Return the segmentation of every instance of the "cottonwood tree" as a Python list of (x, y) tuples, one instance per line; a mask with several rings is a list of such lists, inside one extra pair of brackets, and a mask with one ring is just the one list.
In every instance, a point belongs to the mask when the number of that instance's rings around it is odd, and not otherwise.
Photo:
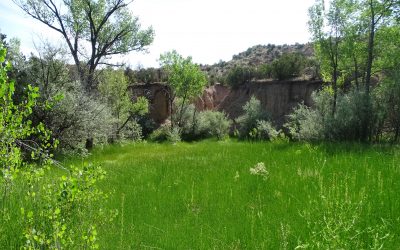
[(347, 0), (332, 0), (329, 5), (329, 9), (325, 7), (325, 1), (321, 0), (317, 0), (313, 6), (309, 10), (309, 15), (310, 19), (309, 23), (309, 29), (315, 44), (317, 55), (321, 61), (321, 69), (324, 80), (331, 82), (333, 90), (333, 94), (332, 115), (334, 115), (336, 111), (337, 96), (338, 90), (338, 81), (340, 74), (339, 64), (342, 56), (342, 52), (340, 47), (343, 39), (345, 28), (347, 24), (351, 2)]
[(108, 64), (108, 60), (113, 56), (126, 54), (133, 51), (143, 51), (146, 47), (152, 43), (154, 33), (152, 27), (142, 30), (138, 18), (132, 15), (128, 7), (130, 2), (125, 0), (13, 0), (25, 13), (61, 34), (67, 45), (72, 56), (82, 84), (88, 92), (96, 88), (95, 70), (99, 65)]
[[(168, 81), (167, 79), (168, 84), (171, 89), (171, 93), (168, 93), (170, 105), (171, 114), (176, 116), (176, 121), (172, 121), (172, 124), (176, 123), (180, 129), (182, 122), (182, 118), (185, 111), (185, 106), (190, 99), (199, 95), (203, 92), (207, 82), (207, 78), (198, 65), (194, 64), (191, 57), (184, 58), (175, 51), (165, 53), (160, 56), (160, 63), (167, 75)], [(173, 107), (173, 103), (178, 97), (180, 101), (178, 110), (178, 114)]]
[(368, 118), (368, 114), (371, 109), (371, 104), (370, 95), (372, 71), (376, 57), (375, 51), (376, 39), (376, 35), (379, 30), (387, 25), (394, 18), (393, 13), (394, 9), (399, 4), (398, 0), (362, 0), (361, 3), (363, 8), (362, 11), (363, 22), (368, 23), (367, 30), (368, 35), (367, 50), (367, 56), (365, 76), (365, 107), (362, 109), (365, 114), (364, 116), (365, 118), (362, 122), (362, 134), (361, 136), (364, 141), (368, 139), (369, 135), (370, 126), (370, 121)]

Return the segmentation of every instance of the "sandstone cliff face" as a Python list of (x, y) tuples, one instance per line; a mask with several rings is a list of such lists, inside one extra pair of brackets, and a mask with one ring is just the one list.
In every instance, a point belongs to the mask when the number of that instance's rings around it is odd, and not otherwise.
[(295, 106), (302, 102), (309, 106), (312, 105), (311, 93), (316, 90), (322, 87), (322, 81), (299, 81), (260, 81), (248, 83), (236, 89), (230, 89), (224, 86), (212, 86), (206, 89), (202, 97), (196, 101), (196, 107), (201, 110), (207, 109), (223, 111), (232, 119), (235, 119), (243, 113), (242, 106), (253, 96), (260, 100), (262, 106), (271, 116), (275, 123), (279, 126), (283, 124), (286, 115), (290, 114)]
[[(232, 120), (238, 117), (243, 113), (242, 106), (253, 96), (260, 100), (262, 106), (271, 116), (277, 126), (281, 126), (285, 120), (285, 116), (291, 113), (294, 107), (303, 101), (307, 106), (312, 106), (311, 93), (322, 87), (322, 81), (292, 80), (290, 81), (260, 81), (248, 83), (235, 89), (231, 89), (225, 86), (217, 84), (209, 87), (204, 91), (203, 95), (194, 101), (195, 105), (198, 111), (209, 110), (213, 110), (224, 111)], [(170, 114), (168, 98), (169, 89), (165, 84), (155, 83), (157, 84), (135, 85), (130, 87), (133, 94), (133, 100), (139, 96), (144, 96), (149, 99), (151, 105), (150, 116), (156, 123), (161, 124), (167, 119)]]
[(231, 92), (230, 88), (227, 87), (219, 84), (215, 84), (205, 89), (203, 95), (195, 100), (194, 103), (195, 106), (198, 111), (209, 110), (219, 110), (219, 107), (221, 104), (230, 93)]

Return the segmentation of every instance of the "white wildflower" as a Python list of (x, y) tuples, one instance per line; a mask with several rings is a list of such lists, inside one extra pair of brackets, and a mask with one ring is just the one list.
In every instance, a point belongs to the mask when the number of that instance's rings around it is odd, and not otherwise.
[(250, 174), (252, 175), (256, 175), (261, 176), (265, 181), (268, 178), (269, 174), (268, 170), (266, 168), (264, 163), (263, 162), (259, 162), (252, 168), (250, 168)]

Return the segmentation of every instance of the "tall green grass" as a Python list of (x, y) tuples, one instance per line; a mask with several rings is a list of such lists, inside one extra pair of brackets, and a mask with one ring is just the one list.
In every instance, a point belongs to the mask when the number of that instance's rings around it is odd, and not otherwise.
[[(355, 144), (328, 144), (266, 143), (205, 141), (200, 143), (157, 144), (145, 143), (109, 146), (94, 150), (88, 159), (72, 159), (67, 162), (77, 165), (84, 161), (93, 161), (101, 164), (108, 173), (107, 178), (101, 185), (102, 189), (111, 193), (107, 207), (120, 210), (117, 218), (99, 233), (101, 248), (106, 249), (292, 249), (296, 248), (367, 249), (400, 249), (400, 149), (396, 147), (370, 146)], [(259, 176), (251, 175), (249, 169), (259, 162), (264, 162), (269, 174), (266, 180)]]

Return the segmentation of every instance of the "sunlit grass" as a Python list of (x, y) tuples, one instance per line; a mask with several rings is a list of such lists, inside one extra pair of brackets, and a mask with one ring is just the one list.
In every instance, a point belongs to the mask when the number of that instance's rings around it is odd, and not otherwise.
[[(373, 248), (396, 249), (400, 247), (399, 225), (400, 211), (400, 150), (392, 147), (372, 146), (353, 144), (327, 144), (265, 143), (204, 141), (199, 143), (157, 144), (145, 143), (109, 146), (95, 150), (87, 161), (94, 161), (102, 164), (108, 174), (107, 180), (102, 183), (102, 188), (111, 193), (108, 207), (119, 209), (119, 214), (115, 221), (100, 233), (101, 245), (104, 249), (266, 249), (291, 249), (298, 247), (345, 249)], [(262, 161), (269, 173), (267, 179), (250, 174), (250, 168)], [(73, 164), (80, 164), (81, 160), (75, 159)]]

